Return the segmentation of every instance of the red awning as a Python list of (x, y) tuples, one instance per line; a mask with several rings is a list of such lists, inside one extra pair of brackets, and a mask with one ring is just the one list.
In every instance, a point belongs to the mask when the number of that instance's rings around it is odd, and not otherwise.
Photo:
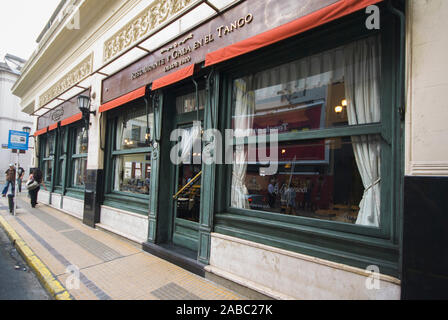
[(61, 126), (66, 126), (73, 123), (78, 121), (82, 119), (82, 114), (81, 112), (77, 114), (61, 121)]
[(163, 77), (158, 79), (153, 82), (152, 89), (153, 91), (167, 86), (192, 76), (194, 74), (195, 66), (194, 64), (191, 65), (175, 72)]
[(146, 92), (146, 85), (142, 87), (122, 96), (106, 103), (100, 106), (99, 111), (101, 113), (113, 109), (131, 101), (135, 100), (144, 96), (145, 96)]
[(286, 24), (255, 36), (207, 54), (205, 64), (205, 66), (210, 66), (236, 57), (267, 46), (297, 35), (348, 15), (372, 5), (384, 1), (382, 0), (341, 0), (336, 3)]
[(48, 128), (45, 128), (41, 130), (35, 132), (34, 135), (36, 137), (44, 134), (48, 132)]

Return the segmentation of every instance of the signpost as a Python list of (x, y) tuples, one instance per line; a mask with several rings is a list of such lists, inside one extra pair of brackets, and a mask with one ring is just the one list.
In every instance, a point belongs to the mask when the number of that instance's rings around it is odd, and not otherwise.
[(17, 150), (17, 154), (16, 175), (15, 183), (16, 185), (14, 195), (15, 200), (14, 201), (14, 216), (16, 215), (17, 203), (17, 199), (18, 181), (17, 177), (19, 170), (19, 166), (20, 168), (19, 162), (20, 150), (28, 151), (29, 147), (29, 133), (25, 132), (10, 130), (9, 133), (8, 145), (8, 149)]

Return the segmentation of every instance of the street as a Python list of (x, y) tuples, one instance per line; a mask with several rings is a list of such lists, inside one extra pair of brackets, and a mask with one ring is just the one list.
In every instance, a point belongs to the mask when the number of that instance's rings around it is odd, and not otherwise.
[(0, 300), (51, 300), (51, 297), (48, 295), (39, 282), (35, 274), (31, 271), (13, 246), (2, 228), (0, 228)]

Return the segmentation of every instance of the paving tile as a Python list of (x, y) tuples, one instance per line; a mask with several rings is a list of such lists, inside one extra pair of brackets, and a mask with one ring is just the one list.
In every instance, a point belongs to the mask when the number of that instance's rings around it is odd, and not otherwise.
[[(73, 280), (72, 275), (68, 273), (67, 267), (76, 267), (79, 274), (79, 288), (67, 288), (72, 297), (78, 300), (221, 300), (245, 299), (237, 294), (166, 261), (150, 254), (120, 238), (103, 231), (90, 228), (84, 225), (77, 219), (53, 208), (41, 205), (36, 212), (29, 209), (22, 203), (23, 207), (18, 212), (18, 217), (13, 217), (4, 210), (0, 212), (11, 225), (63, 284), (68, 284), (67, 280)], [(4, 202), (0, 201), (0, 207), (4, 206)]]

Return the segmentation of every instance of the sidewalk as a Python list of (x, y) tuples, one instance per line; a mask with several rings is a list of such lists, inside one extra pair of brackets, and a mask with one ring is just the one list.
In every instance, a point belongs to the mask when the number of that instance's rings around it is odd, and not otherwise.
[[(32, 251), (37, 258), (48, 268), (55, 279), (66, 288), (71, 298), (78, 300), (237, 300), (245, 298), (227, 289), (191, 273), (166, 261), (145, 252), (137, 245), (100, 230), (92, 229), (84, 225), (77, 219), (50, 207), (39, 204), (36, 209), (31, 209), (28, 199), (23, 193), (18, 202), (17, 217), (8, 214), (6, 198), (0, 198), (0, 215), (11, 228), (10, 233), (16, 233)], [(69, 270), (79, 270), (79, 288), (72, 289), (71, 284), (76, 284)]]

